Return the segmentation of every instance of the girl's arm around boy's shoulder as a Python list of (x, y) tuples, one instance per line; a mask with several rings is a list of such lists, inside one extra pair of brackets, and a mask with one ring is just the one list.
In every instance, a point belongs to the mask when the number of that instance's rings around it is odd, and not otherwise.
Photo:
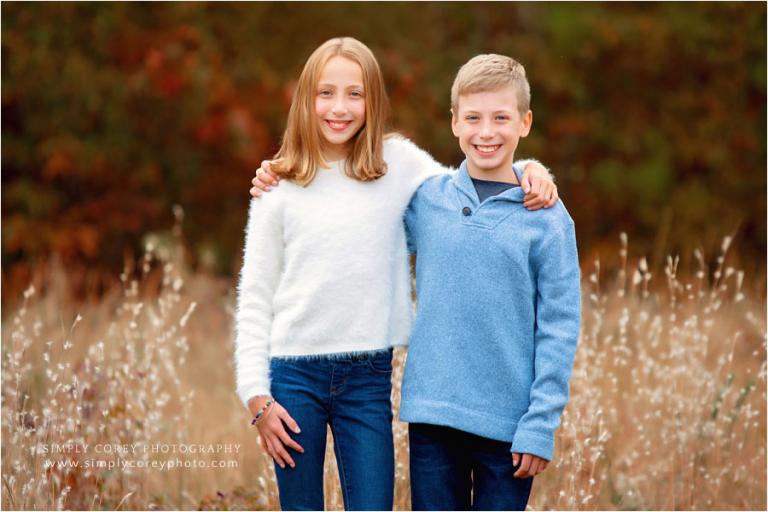
[(403, 173), (403, 175), (412, 178), (410, 183), (414, 190), (426, 179), (432, 176), (454, 172), (455, 169), (445, 166), (436, 160), (426, 151), (407, 138), (397, 133), (391, 133), (386, 136), (384, 144), (384, 158), (387, 163), (389, 172)]
[[(397, 173), (398, 179), (404, 179), (403, 183), (407, 183), (412, 192), (425, 180), (436, 175), (452, 175), (456, 172), (456, 168), (446, 166), (437, 161), (426, 151), (405, 137), (397, 133), (391, 133), (386, 136), (384, 144), (384, 158), (387, 163), (389, 172)], [(557, 188), (554, 184), (552, 175), (548, 169), (535, 159), (526, 159), (515, 163), (521, 170), (523, 175), (521, 184), (526, 194), (524, 205), (530, 210), (552, 207), (558, 200)]]
[[(444, 165), (436, 160), (425, 150), (403, 135), (395, 132), (386, 135), (384, 147), (386, 160), (388, 155), (393, 158), (401, 156), (406, 167), (423, 180), (431, 176), (456, 172), (456, 168)], [(554, 178), (549, 169), (536, 159), (530, 158), (516, 161), (515, 165), (523, 172), (534, 170), (534, 174), (539, 177), (545, 178), (553, 182)], [(529, 169), (530, 164), (534, 165)]]

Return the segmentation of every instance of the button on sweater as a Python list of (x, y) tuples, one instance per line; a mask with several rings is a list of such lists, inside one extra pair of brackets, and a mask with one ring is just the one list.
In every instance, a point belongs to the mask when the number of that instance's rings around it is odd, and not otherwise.
[(415, 194), (405, 215), (410, 247), (416, 251), (417, 312), (411, 335), (402, 389), (400, 418), (404, 421), (447, 426), (489, 438), (512, 443), (512, 452), (530, 453), (551, 461), (556, 427), (568, 398), (569, 381), (579, 332), (580, 320), (580, 278), (574, 224), (561, 200), (552, 208), (528, 212), (522, 204), (524, 192), (517, 186), (480, 202), (464, 162), (456, 174), (434, 177), (424, 182)]

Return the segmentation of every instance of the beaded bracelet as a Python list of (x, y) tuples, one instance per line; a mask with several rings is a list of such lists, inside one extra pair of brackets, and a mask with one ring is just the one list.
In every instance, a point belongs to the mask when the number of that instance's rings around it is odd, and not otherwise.
[(261, 407), (253, 418), (251, 424), (251, 425), (255, 425), (262, 416), (267, 409), (275, 402), (274, 398), (271, 398), (265, 403), (263, 407)]

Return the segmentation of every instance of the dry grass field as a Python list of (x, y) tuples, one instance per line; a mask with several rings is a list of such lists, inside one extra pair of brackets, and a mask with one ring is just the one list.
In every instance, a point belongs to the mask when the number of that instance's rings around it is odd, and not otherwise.
[[(2, 509), (274, 509), (279, 507), (270, 460), (260, 452), (250, 419), (234, 393), (233, 339), (234, 283), (187, 272), (178, 253), (149, 247), (143, 260), (122, 275), (123, 285), (93, 301), (75, 302), (68, 293), (67, 272), (54, 266), (39, 276), (12, 310), (2, 311)], [(628, 257), (624, 237), (619, 267), (603, 279), (598, 262), (582, 262), (583, 326), (571, 384), (571, 397), (557, 435), (556, 459), (535, 483), (530, 508), (563, 510), (666, 509), (766, 509), (766, 306), (764, 282), (728, 266), (727, 239), (717, 269), (706, 269), (700, 254), (700, 268), (680, 269), (671, 257), (663, 273), (650, 275), (644, 259)], [(407, 426), (395, 422), (397, 457), (396, 508), (409, 510)], [(329, 446), (326, 508), (343, 509), (332, 453)], [(397, 407), (404, 352), (396, 352), (393, 401)]]

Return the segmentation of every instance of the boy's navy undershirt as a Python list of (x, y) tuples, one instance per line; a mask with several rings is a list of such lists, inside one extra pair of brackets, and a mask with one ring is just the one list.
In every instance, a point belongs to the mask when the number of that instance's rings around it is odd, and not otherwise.
[(520, 186), (519, 184), (475, 179), (476, 178), (471, 178), (480, 202), (481, 203), (488, 198), (499, 194), (511, 188)]

